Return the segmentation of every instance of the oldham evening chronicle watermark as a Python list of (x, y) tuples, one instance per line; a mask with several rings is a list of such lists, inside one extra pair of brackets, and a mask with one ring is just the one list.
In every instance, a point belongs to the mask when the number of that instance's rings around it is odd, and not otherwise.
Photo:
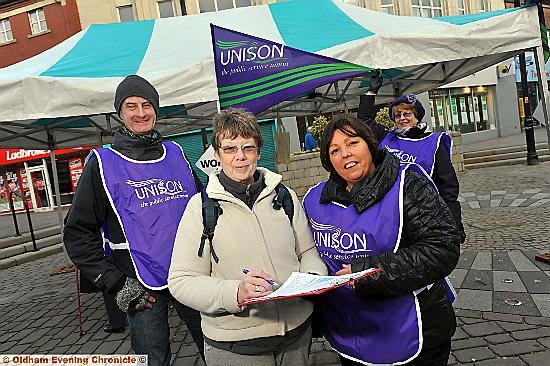
[(63, 355), (53, 355), (0, 355), (0, 366), (28, 366), (32, 365), (41, 366), (126, 366), (147, 366), (148, 362), (147, 355), (93, 355), (85, 354)]

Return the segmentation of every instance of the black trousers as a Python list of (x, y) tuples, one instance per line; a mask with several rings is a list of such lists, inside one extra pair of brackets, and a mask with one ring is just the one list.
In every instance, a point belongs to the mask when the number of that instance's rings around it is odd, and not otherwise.
[[(422, 350), (419, 355), (415, 359), (408, 363), (403, 366), (447, 366), (450, 353), (451, 349), (451, 339), (438, 346), (432, 349)], [(339, 355), (340, 361), (342, 366), (350, 366), (363, 365), (363, 364), (349, 360)]]
[(112, 328), (121, 328), (127, 324), (127, 318), (126, 314), (119, 308), (113, 295), (104, 290), (102, 292), (107, 315), (109, 320), (109, 324), (110, 324)]

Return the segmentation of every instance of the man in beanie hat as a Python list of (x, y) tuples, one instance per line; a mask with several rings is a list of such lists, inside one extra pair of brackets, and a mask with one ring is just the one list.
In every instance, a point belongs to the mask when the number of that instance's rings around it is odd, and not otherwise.
[(452, 144), (451, 137), (444, 132), (426, 132), (427, 124), (422, 121), (425, 115), (424, 107), (415, 94), (411, 94), (400, 96), (393, 101), (390, 106), (390, 114), (396, 126), (389, 131), (375, 121), (375, 98), (384, 81), (380, 72), (371, 76), (370, 86), (365, 94), (360, 96), (360, 101), (357, 116), (371, 127), (379, 144), (380, 149), (387, 148), (399, 157), (402, 164), (415, 163), (421, 166), (432, 179), (438, 189), (440, 195), (449, 207), (461, 234), (463, 243), (465, 238), (464, 228), (461, 219), (461, 205), (458, 201), (459, 189), (459, 183), (450, 159)]
[(147, 354), (149, 366), (169, 365), (171, 355), (169, 342), (170, 330), (168, 322), (168, 311), (171, 302), (178, 314), (186, 323), (197, 346), (203, 357), (203, 339), (200, 324), (200, 313), (174, 300), (167, 288), (167, 279), (174, 240), (179, 223), (189, 199), (203, 188), (191, 167), (180, 146), (173, 142), (163, 142), (160, 133), (154, 129), (159, 108), (159, 96), (157, 90), (145, 79), (137, 75), (129, 75), (116, 88), (114, 106), (124, 125), (115, 132), (113, 147), (94, 149), (87, 160), (70, 209), (65, 220), (63, 239), (69, 257), (80, 268), (81, 272), (97, 286), (115, 297), (119, 308), (127, 313), (130, 330), (132, 347), (136, 354)]

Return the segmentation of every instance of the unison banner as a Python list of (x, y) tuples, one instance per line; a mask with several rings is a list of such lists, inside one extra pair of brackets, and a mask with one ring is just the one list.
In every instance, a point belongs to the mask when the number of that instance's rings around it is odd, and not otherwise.
[(349, 77), (362, 74), (373, 69), (366, 67), (303, 51), (278, 43), (220, 27), (211, 24), (211, 31), (220, 108), (241, 107), (257, 114), (280, 102), (307, 92), (313, 91), (316, 87)]

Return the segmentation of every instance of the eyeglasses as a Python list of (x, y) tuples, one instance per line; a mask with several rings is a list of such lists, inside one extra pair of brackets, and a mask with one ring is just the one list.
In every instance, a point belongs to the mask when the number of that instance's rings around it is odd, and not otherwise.
[[(258, 151), (258, 147), (254, 145), (244, 145), (240, 147), (243, 154), (248, 155), (256, 154)], [(227, 146), (225, 147), (220, 147), (220, 148), (225, 154), (232, 155), (237, 153), (239, 149), (239, 147), (237, 146)]]
[(394, 119), (400, 119), (402, 117), (409, 118), (414, 114), (411, 112), (404, 112), (402, 113), (395, 113), (394, 115)]

